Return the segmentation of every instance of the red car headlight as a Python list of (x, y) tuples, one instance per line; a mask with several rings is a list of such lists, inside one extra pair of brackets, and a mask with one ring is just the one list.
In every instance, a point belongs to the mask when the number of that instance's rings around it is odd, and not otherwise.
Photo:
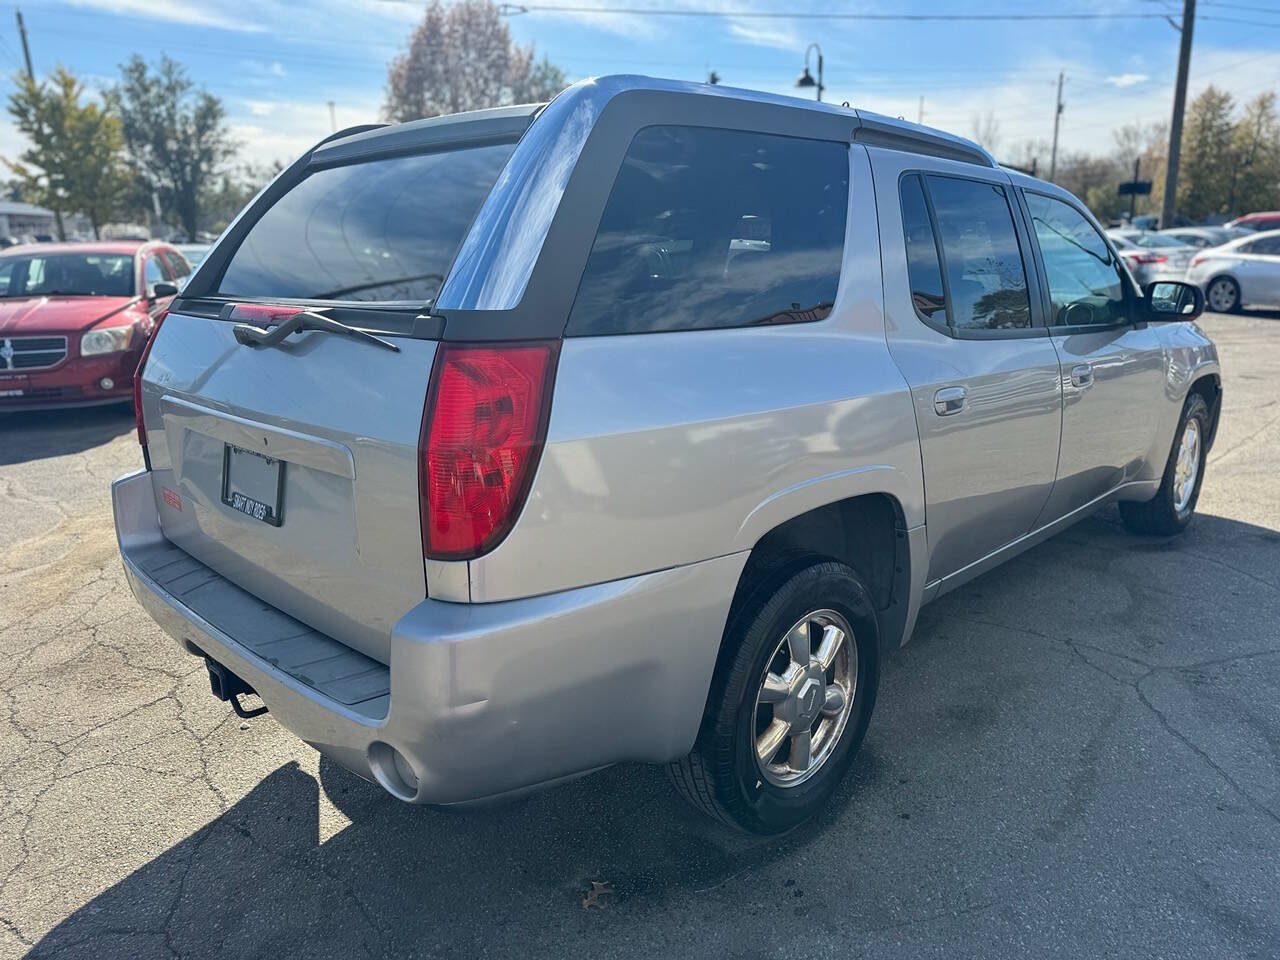
[(87, 332), (82, 336), (80, 344), (80, 355), (90, 356), (120, 352), (128, 349), (132, 339), (134, 328), (133, 323), (119, 326), (96, 328)]

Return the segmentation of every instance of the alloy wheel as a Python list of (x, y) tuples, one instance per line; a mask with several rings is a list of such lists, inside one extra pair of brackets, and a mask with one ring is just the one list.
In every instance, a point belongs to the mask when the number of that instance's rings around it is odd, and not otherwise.
[(1175, 510), (1179, 515), (1186, 511), (1195, 489), (1200, 466), (1200, 423), (1195, 417), (1189, 417), (1184, 427), (1176, 456), (1173, 489)]
[(762, 777), (775, 786), (793, 787), (813, 777), (830, 758), (840, 740), (852, 712), (858, 674), (858, 653), (853, 631), (845, 617), (831, 609), (821, 609), (802, 617), (782, 636), (768, 663), (755, 704), (753, 731), (755, 755)]

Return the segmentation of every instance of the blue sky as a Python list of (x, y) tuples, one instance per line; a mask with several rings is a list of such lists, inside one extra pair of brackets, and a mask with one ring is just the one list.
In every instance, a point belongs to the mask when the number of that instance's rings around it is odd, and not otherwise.
[[(734, 17), (739, 11), (843, 11), (865, 13), (1180, 13), (1174, 0), (1061, 0), (1047, 5), (1003, 0), (850, 0), (837, 4), (806, 0), (553, 0), (583, 6), (684, 8), (727, 12), (706, 18), (587, 13), (528, 13), (508, 20), (515, 37), (561, 65), (572, 78), (626, 71), (701, 81), (714, 68), (726, 84), (793, 94), (807, 44), (817, 40), (825, 51), (827, 98), (914, 120), (923, 95), (925, 123), (972, 136), (975, 117), (991, 114), (999, 124), (998, 155), (1012, 156), (1023, 141), (1051, 136), (1056, 73), (1066, 71), (1062, 149), (1107, 150), (1119, 124), (1169, 119), (1179, 35), (1161, 19), (1034, 23), (878, 22)], [(42, 0), (23, 4), (37, 74), (62, 62), (97, 87), (114, 81), (118, 65), (135, 51), (152, 60), (164, 52), (185, 64), (196, 81), (223, 98), (247, 160), (289, 160), (331, 129), (328, 102), (333, 100), (339, 127), (377, 118), (389, 59), (400, 51), (423, 6), (399, 0), (220, 0)], [(1200, 0), (1191, 75), (1192, 95), (1211, 82), (1244, 99), (1280, 86), (1280, 0)], [(1, 4), (0, 59), (9, 73), (21, 66), (21, 52), (11, 4)], [(14, 156), (21, 140), (6, 119), (0, 122), (0, 156)]]

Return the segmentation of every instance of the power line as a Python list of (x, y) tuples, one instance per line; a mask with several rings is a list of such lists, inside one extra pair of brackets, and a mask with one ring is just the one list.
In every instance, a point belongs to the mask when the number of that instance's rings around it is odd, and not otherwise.
[(1262, 12), (1274, 15), (1280, 15), (1280, 9), (1273, 7), (1266, 7), (1258, 5), (1229, 2), (1224, 2), (1224, 0), (1203, 0), (1204, 5), (1250, 11)]
[(499, 6), (499, 13), (510, 16), (531, 13), (582, 13), (657, 16), (746, 18), (761, 19), (807, 19), (820, 20), (942, 22), (1105, 21), (1118, 20), (1164, 20), (1166, 15), (1157, 13), (954, 13), (906, 13), (898, 14), (786, 11), (728, 10), (684, 8), (659, 8), (542, 4), (518, 4), (504, 3)]

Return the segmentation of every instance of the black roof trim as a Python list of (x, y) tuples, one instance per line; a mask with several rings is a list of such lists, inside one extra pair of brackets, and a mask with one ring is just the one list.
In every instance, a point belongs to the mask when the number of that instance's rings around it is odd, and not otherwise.
[(391, 125), (382, 125), (333, 140), (317, 147), (310, 154), (308, 166), (314, 168), (404, 154), (516, 141), (521, 137), (543, 104), (526, 104), (437, 117)]

